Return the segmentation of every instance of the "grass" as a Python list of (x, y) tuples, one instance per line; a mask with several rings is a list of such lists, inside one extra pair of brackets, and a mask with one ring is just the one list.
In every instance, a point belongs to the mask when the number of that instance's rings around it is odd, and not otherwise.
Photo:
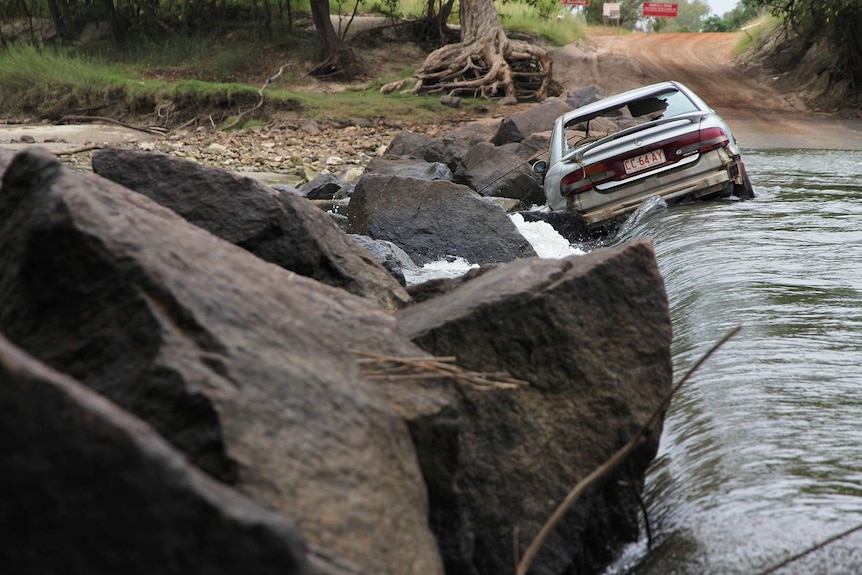
[(769, 33), (774, 30), (780, 25), (779, 19), (769, 14), (763, 14), (741, 27), (742, 33), (737, 44), (734, 49), (734, 53), (738, 55), (758, 45), (758, 41), (765, 34)]
[(560, 18), (543, 19), (528, 11), (521, 10), (515, 11), (510, 7), (523, 5), (507, 4), (501, 7), (500, 17), (505, 29), (534, 35), (554, 46), (564, 46), (586, 36), (586, 25), (582, 19), (578, 18), (567, 12), (559, 13)]
[[(303, 65), (318, 59), (314, 29), (295, 27), (290, 30), (275, 22), (269, 40), (253, 30), (239, 28), (222, 32), (217, 38), (177, 34), (167, 37), (141, 38), (118, 49), (107, 38), (95, 39), (68, 49), (9, 43), (0, 53), (0, 114), (12, 117), (24, 116), (57, 119), (65, 115), (107, 108), (103, 115), (117, 116), (122, 109), (134, 116), (174, 113), (173, 122), (186, 121), (193, 110), (214, 114), (216, 123), (257, 105), (261, 84), (279, 68), (277, 62), (293, 62), (265, 92), (266, 110), (302, 110), (303, 115), (315, 118), (385, 117), (395, 119), (426, 121), (455, 118), (487, 105), (486, 101), (465, 99), (460, 109), (445, 108), (437, 98), (398, 93), (385, 95), (378, 93), (381, 84), (409, 76), (411, 68), (393, 72), (392, 77), (373, 82), (363, 88), (324, 94), (310, 94), (303, 90), (311, 82)], [(505, 29), (527, 33), (554, 45), (565, 45), (586, 34), (584, 23), (563, 10), (550, 18), (541, 18), (536, 7), (522, 2), (497, 3)], [(427, 4), (415, 0), (398, 3), (402, 15), (417, 17)], [(252, 114), (245, 121), (261, 121)]]
[(81, 110), (104, 106), (106, 102), (122, 102), (133, 113), (140, 113), (154, 108), (159, 102), (170, 101), (179, 106), (220, 107), (257, 100), (257, 89), (241, 83), (217, 83), (192, 80), (182, 80), (174, 82), (143, 78), (128, 66), (106, 64), (51, 48), (37, 48), (23, 44), (9, 44), (0, 57), (0, 99), (5, 113), (30, 115), (34, 114), (55, 119)]
[(401, 119), (406, 121), (429, 122), (438, 119), (453, 119), (487, 105), (486, 101), (474, 99), (463, 100), (461, 108), (455, 109), (441, 105), (439, 97), (429, 96), (419, 96), (401, 93), (383, 94), (374, 89), (368, 89), (327, 94), (325, 99), (318, 95), (305, 93), (291, 93), (290, 96), (302, 104), (304, 115), (315, 118), (331, 117), (342, 118), (355, 117)]

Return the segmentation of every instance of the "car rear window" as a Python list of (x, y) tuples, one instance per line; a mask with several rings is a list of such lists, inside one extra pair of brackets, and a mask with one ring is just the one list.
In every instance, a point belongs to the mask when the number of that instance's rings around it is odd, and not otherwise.
[(567, 148), (576, 147), (580, 144), (604, 137), (627, 128), (661, 118), (671, 117), (691, 112), (696, 112), (699, 108), (685, 94), (675, 89), (668, 90), (645, 98), (631, 101), (614, 108), (605, 110), (593, 117), (575, 122), (570, 122), (566, 127), (566, 136)]
[(670, 90), (654, 98), (664, 103), (664, 112), (657, 117), (670, 117), (691, 112), (696, 112), (698, 108), (685, 94), (677, 90)]

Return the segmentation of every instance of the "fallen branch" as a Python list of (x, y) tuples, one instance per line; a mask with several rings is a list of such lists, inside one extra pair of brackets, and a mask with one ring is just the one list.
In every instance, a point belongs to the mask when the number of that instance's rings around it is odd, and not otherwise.
[(479, 390), (502, 389), (514, 389), (530, 385), (529, 383), (512, 377), (505, 373), (495, 371), (491, 373), (468, 371), (452, 363), (458, 359), (452, 356), (438, 357), (402, 357), (381, 355), (357, 350), (348, 350), (353, 354), (363, 358), (358, 361), (368, 377), (374, 380), (394, 381), (412, 379), (430, 379), (447, 378)]
[(114, 124), (134, 130), (157, 135), (164, 135), (165, 130), (161, 128), (135, 126), (114, 119), (109, 117), (101, 116), (88, 116), (71, 115), (67, 116), (63, 116), (57, 123), (74, 122), (102, 122)]
[(591, 473), (575, 485), (542, 528), (531, 543), (517, 567), (516, 575), (525, 575), (541, 547), (552, 531), (568, 511), (586, 490), (617, 467), (632, 452), (645, 440), (646, 434), (668, 408), (674, 395), (690, 377), (708, 358), (741, 329), (738, 325), (729, 332), (711, 348), (689, 370), (665, 397), (652, 413), (647, 421), (625, 445)]
[(223, 128), (221, 129), (225, 131), (239, 124), (240, 120), (246, 115), (262, 107), (264, 103), (264, 90), (270, 85), (279, 77), (282, 75), (284, 68), (290, 64), (283, 64), (275, 75), (268, 78), (267, 79), (258, 91), (259, 99), (258, 103), (253, 107), (237, 115), (232, 122)]
[(104, 146), (100, 145), (90, 145), (69, 150), (55, 152), (55, 156), (59, 156), (74, 155), (80, 153), (101, 149)]

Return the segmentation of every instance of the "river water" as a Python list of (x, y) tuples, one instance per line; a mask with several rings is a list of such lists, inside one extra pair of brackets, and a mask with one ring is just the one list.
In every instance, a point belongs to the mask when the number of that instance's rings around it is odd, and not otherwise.
[[(652, 237), (668, 293), (674, 330), (673, 355), (677, 380), (716, 342), (737, 325), (742, 329), (698, 370), (675, 398), (666, 420), (660, 451), (648, 477), (646, 496), (653, 541), (648, 551), (646, 538), (629, 548), (623, 560), (609, 572), (641, 575), (763, 573), (802, 551), (862, 524), (862, 152), (858, 151), (747, 151), (744, 157), (758, 196), (753, 201), (710, 203), (674, 207), (638, 225), (630, 237)], [(862, 574), (862, 529), (784, 566), (775, 573)]]
[[(652, 237), (670, 303), (674, 333), (672, 353), (677, 380), (722, 337), (738, 325), (742, 329), (700, 367), (675, 397), (666, 420), (658, 456), (648, 476), (645, 496), (652, 539), (650, 547), (646, 536), (626, 549), (623, 557), (605, 575), (762, 574), (803, 551), (862, 523), (862, 151), (749, 150), (743, 155), (758, 196), (755, 200), (700, 203), (653, 212), (623, 238)], [(862, 574), (862, 528), (774, 571), (783, 574)], [(552, 228), (515, 222), (544, 258), (581, 252), (579, 246), (562, 245)], [(469, 262), (442, 263), (454, 276), (463, 272)]]

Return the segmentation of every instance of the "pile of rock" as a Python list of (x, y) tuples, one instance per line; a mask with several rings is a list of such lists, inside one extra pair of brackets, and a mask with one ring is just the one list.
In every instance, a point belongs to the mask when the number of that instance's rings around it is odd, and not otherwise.
[[(364, 574), (512, 573), (514, 547), (523, 551), (571, 487), (631, 438), (672, 385), (668, 302), (650, 243), (644, 240), (559, 260), (534, 258), (524, 239), (506, 235), (506, 211), (460, 183), (375, 173), (360, 178), (353, 193), (347, 227), (401, 246), (417, 259), (436, 257), (429, 236), (444, 235), (445, 251), (469, 248), (473, 261), (493, 263), (459, 279), (408, 291), (330, 217), (304, 197), (177, 157), (130, 150), (103, 150), (93, 155), (94, 175), (69, 170), (48, 153), (31, 150), (0, 154), (0, 434), (3, 563), (16, 572), (123, 573), (250, 572)], [(597, 570), (637, 535), (637, 503), (630, 484), (639, 489), (661, 432), (655, 428), (633, 456), (581, 499), (558, 526), (533, 563), (537, 574)]]

